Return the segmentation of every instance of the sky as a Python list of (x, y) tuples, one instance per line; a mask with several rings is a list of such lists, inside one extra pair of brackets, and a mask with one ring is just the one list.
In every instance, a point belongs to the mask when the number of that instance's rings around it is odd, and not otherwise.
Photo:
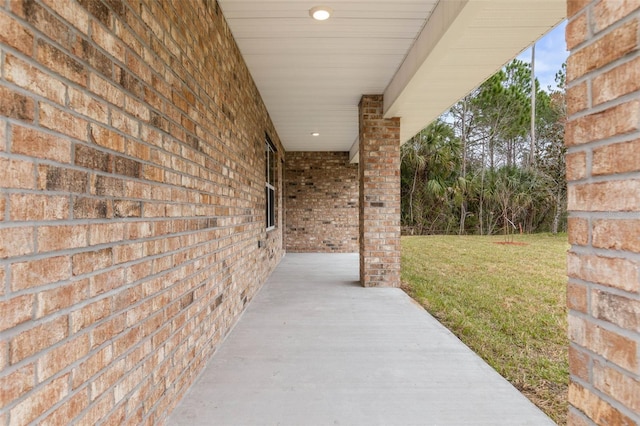
[[(566, 21), (564, 21), (547, 34), (536, 43), (535, 73), (540, 83), (541, 88), (545, 89), (549, 86), (556, 87), (554, 78), (557, 71), (560, 70), (562, 63), (566, 61), (568, 54), (566, 50), (565, 37), (565, 33)], [(526, 48), (517, 58), (530, 64), (531, 61), (531, 48)]]

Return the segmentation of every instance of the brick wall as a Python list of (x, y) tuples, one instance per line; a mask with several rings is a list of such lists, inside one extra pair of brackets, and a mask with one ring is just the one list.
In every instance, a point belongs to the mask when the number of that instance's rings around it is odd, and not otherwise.
[(171, 1), (139, 0), (13, 0), (0, 3), (0, 302), (0, 426), (28, 424), (33, 421), (54, 424), (142, 424), (160, 424), (192, 382), (247, 303), (282, 256), (282, 213), (277, 231), (264, 233), (264, 139), (267, 131), (283, 153), (265, 109), (215, 0)]
[(570, 408), (569, 423), (575, 425), (607, 425), (640, 424), (640, 143), (640, 51), (639, 47), (640, 5), (638, 1), (569, 1), (566, 40), (571, 53), (567, 68), (569, 121), (566, 129), (569, 224), (569, 239), (572, 246), (568, 256), (568, 294), (570, 347), (569, 351), (571, 382), (569, 393)]
[(383, 118), (383, 95), (366, 95), (361, 98), (359, 109), (359, 156), (360, 160), (359, 175), (359, 194), (360, 270), (361, 284), (366, 287), (373, 286), (383, 286), (400, 287), (400, 118), (387, 119)]
[(349, 164), (349, 152), (287, 152), (285, 170), (286, 230), (285, 239), (286, 250), (292, 252), (358, 252), (358, 164)]

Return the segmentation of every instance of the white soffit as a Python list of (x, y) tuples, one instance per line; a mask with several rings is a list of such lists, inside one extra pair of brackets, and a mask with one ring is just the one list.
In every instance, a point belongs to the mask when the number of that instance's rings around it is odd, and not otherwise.
[[(401, 64), (438, 0), (218, 0), (231, 30), (263, 99), (285, 149), (292, 151), (348, 151), (358, 134), (358, 104), (363, 94), (382, 94)], [(333, 9), (332, 18), (321, 22), (313, 20), (309, 15), (309, 9), (323, 4)], [(311, 137), (311, 132), (319, 132), (321, 136)]]
[(522, 51), (563, 20), (566, 15), (566, 0), (441, 0), (411, 50), (384, 93), (385, 117), (401, 117), (401, 141), (405, 142)]
[[(231, 30), (263, 99), (285, 149), (289, 151), (351, 151), (351, 157), (357, 158), (358, 116), (358, 104), (363, 94), (385, 94), (385, 115), (401, 117), (401, 141), (407, 140), (512, 58), (562, 20), (565, 14), (566, 0), (244, 0), (218, 0)], [(334, 10), (330, 20), (319, 22), (309, 17), (309, 8), (324, 4)], [(320, 137), (311, 136), (311, 132), (320, 132)]]

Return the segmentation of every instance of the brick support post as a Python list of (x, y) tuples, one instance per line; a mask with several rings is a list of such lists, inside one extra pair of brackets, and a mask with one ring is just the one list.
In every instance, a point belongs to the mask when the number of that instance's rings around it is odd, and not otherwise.
[(568, 421), (570, 425), (640, 424), (640, 176), (640, 51), (639, 47), (640, 1), (568, 0), (566, 40), (571, 53), (567, 65), (567, 94), (568, 120), (566, 128), (569, 228), (570, 251), (568, 255), (569, 360), (571, 377)]
[(360, 208), (359, 228), (360, 234), (360, 272), (361, 284), (366, 287), (381, 286), (396, 287), (400, 285), (400, 132), (400, 118), (383, 119), (383, 95), (364, 95), (359, 106), (359, 123), (360, 127), (359, 144), (360, 168), (359, 166), (360, 186), (359, 204)]

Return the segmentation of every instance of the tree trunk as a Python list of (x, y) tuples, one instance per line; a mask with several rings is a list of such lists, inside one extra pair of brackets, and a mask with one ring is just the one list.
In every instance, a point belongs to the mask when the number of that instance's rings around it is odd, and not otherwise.
[(561, 195), (560, 190), (556, 195), (556, 199), (554, 216), (552, 224), (552, 232), (554, 235), (558, 233), (559, 222), (560, 218), (561, 210)]
[(410, 219), (411, 227), (415, 225), (414, 221), (413, 206), (413, 198), (416, 187), (416, 183), (418, 171), (418, 170), (417, 166), (414, 175), (412, 188), (410, 192), (409, 201), (410, 215)]

